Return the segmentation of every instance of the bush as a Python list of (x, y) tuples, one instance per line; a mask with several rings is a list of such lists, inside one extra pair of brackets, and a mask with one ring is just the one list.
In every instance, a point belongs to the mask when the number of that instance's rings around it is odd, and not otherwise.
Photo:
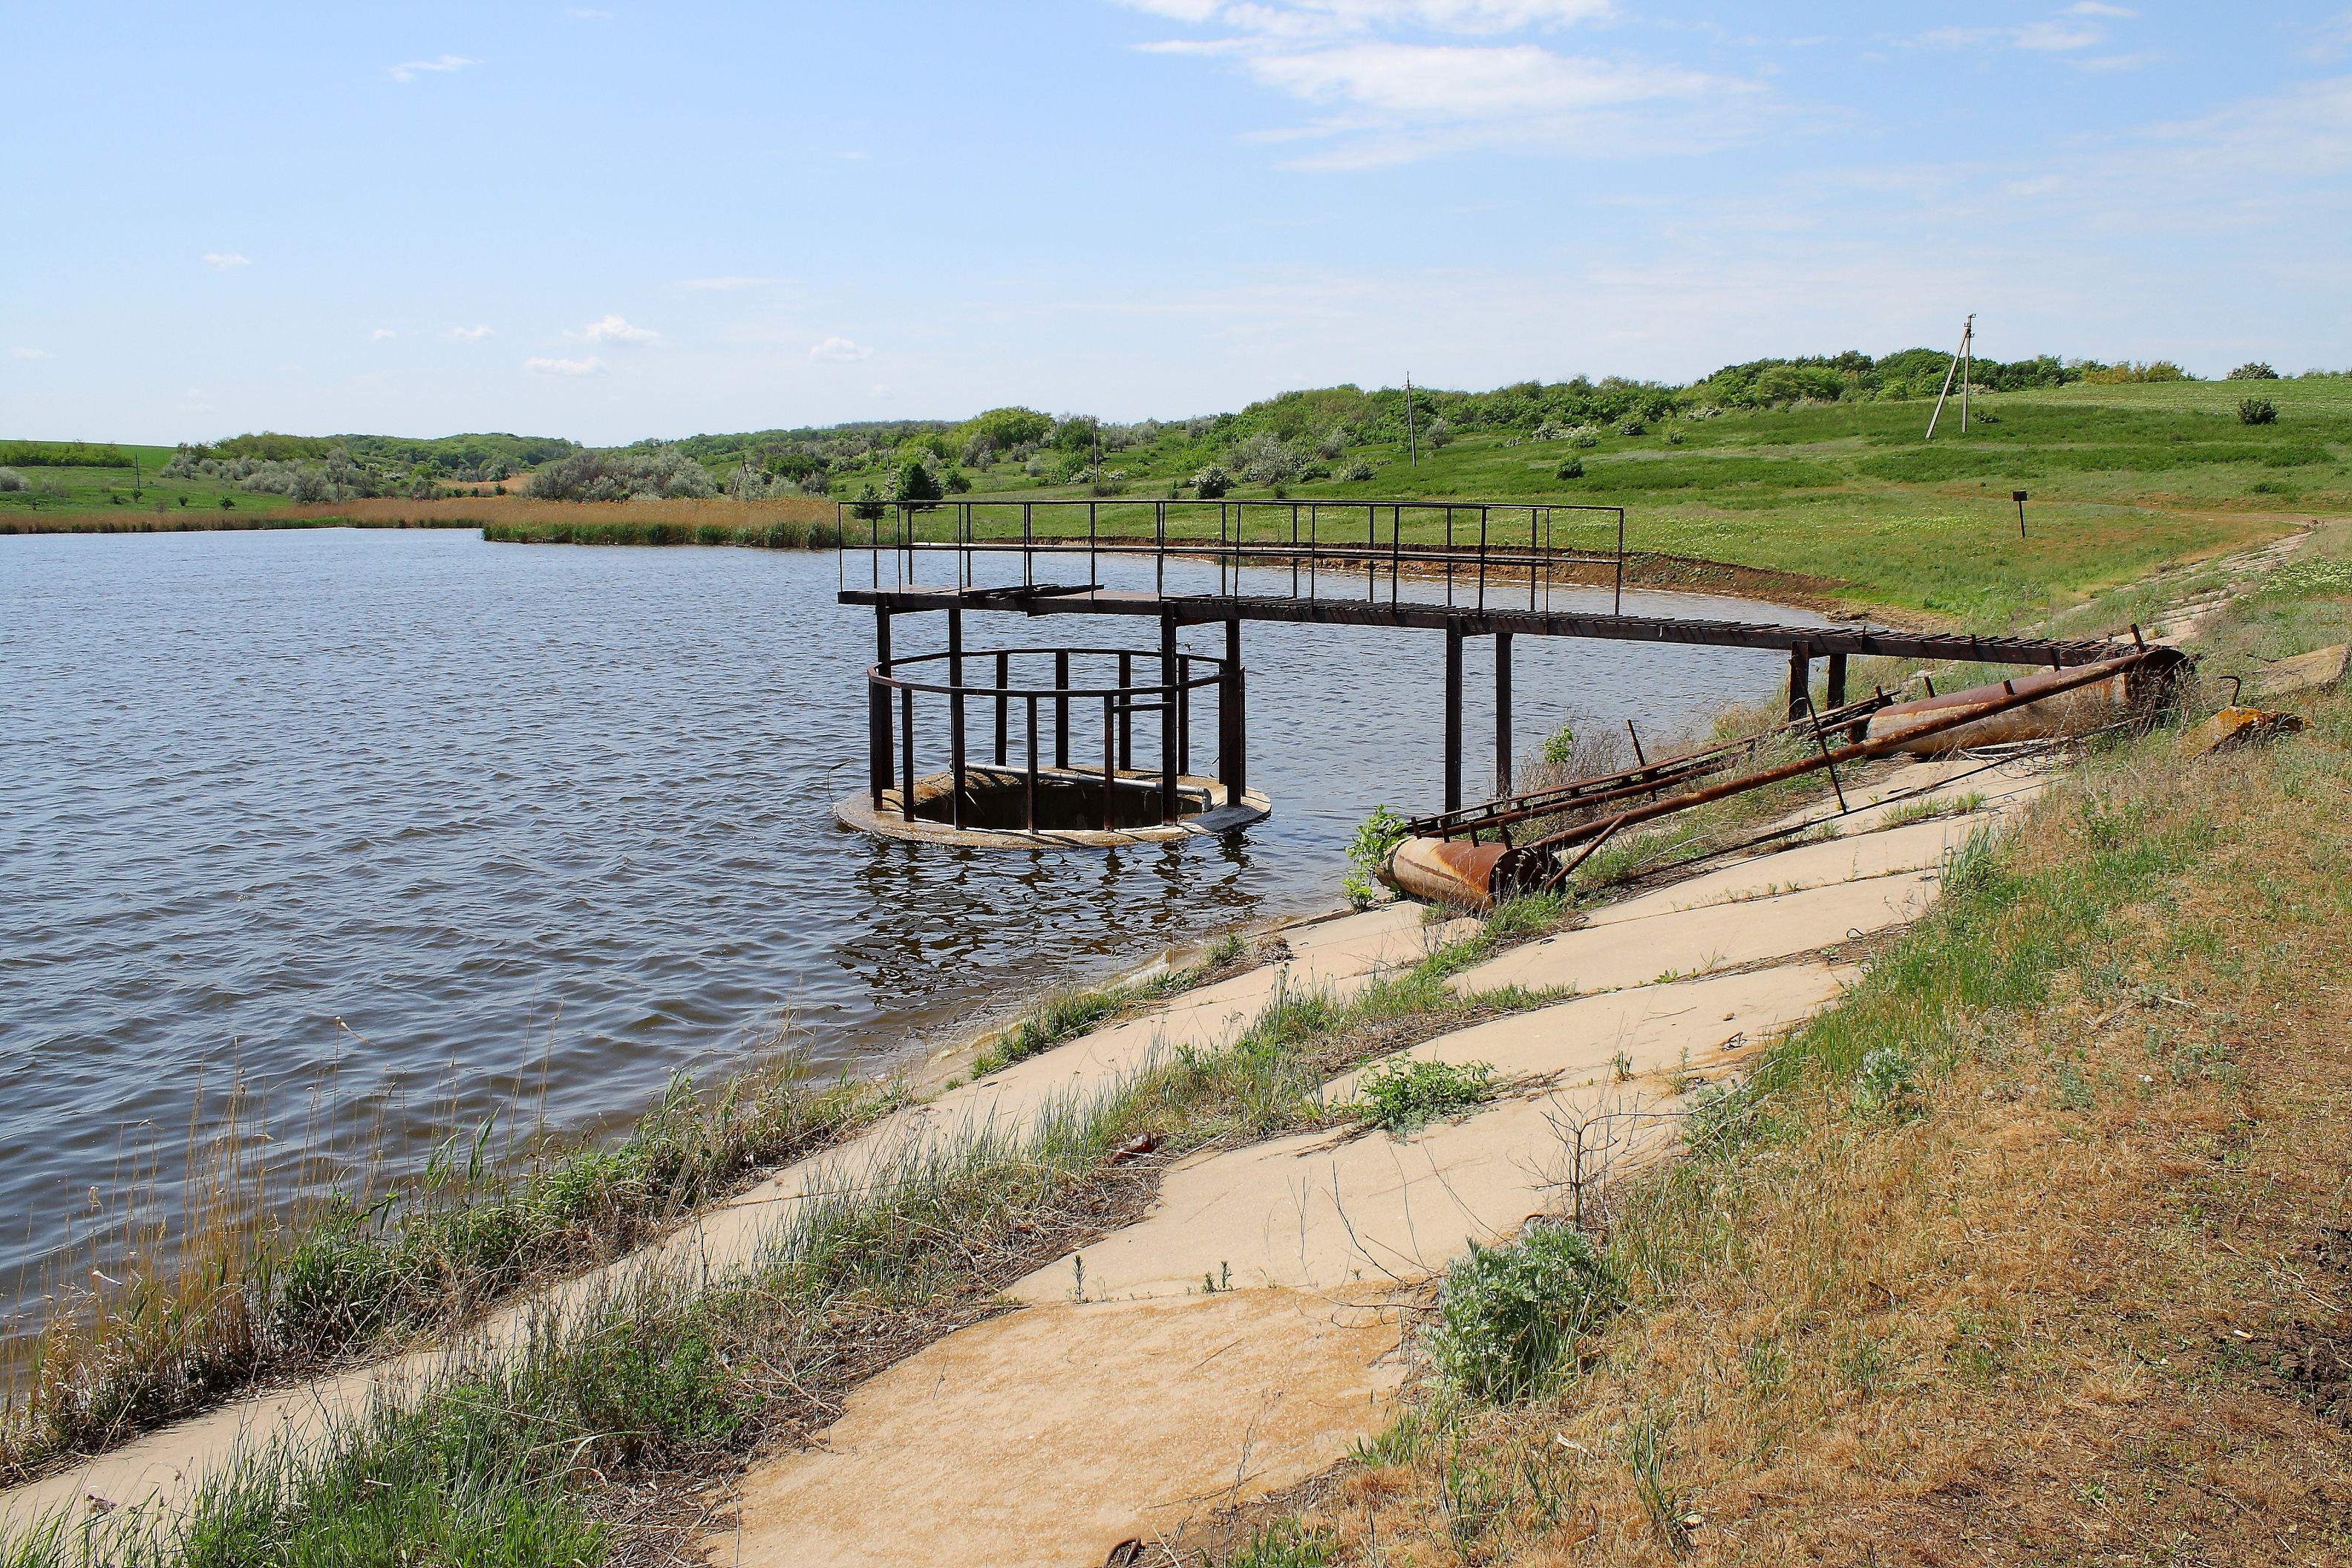
[(1571, 447), (1581, 448), (1591, 448), (1599, 445), (1599, 434), (1596, 428), (1590, 425), (1580, 425), (1570, 430), (1566, 437)]
[(1565, 766), (1573, 761), (1577, 738), (1571, 727), (1563, 725), (1548, 737), (1542, 748), (1542, 758), (1547, 764), (1555, 767)]
[(1368, 480), (1372, 478), (1375, 470), (1371, 462), (1360, 458), (1348, 464), (1340, 472), (1339, 477), (1344, 479), (1353, 481)]
[(1643, 436), (1646, 431), (1646, 426), (1641, 419), (1634, 417), (1628, 417), (1619, 422), (1616, 426), (1617, 433), (1622, 436), (1630, 437)]
[(1579, 1232), (1550, 1225), (1536, 1225), (1510, 1245), (1490, 1248), (1472, 1243), (1468, 1254), (1449, 1268), (1441, 1297), (1438, 1321), (1427, 1334), (1427, 1347), (1442, 1375), (1468, 1394), (1498, 1401), (1519, 1400), (1533, 1392), (1577, 1338), (1601, 1326), (1622, 1300), (1622, 1288), (1597, 1249)]
[(1556, 470), (1556, 477), (1561, 479), (1574, 479), (1582, 478), (1585, 471), (1582, 459), (1579, 457), (1572, 455), (1560, 462)]
[(2240, 401), (2237, 406), (2237, 414), (2242, 423), (2250, 426), (2274, 424), (2277, 416), (2276, 407), (2270, 399), (2259, 397), (2247, 397)]
[(1385, 868), (1391, 850), (1409, 834), (1404, 821), (1382, 804), (1358, 827), (1347, 853), (1356, 868), (1343, 879), (1343, 889), (1350, 903), (1360, 908), (1370, 903), (1379, 896), (1373, 880)]
[(21, 473), (11, 468), (0, 468), (0, 492), (14, 492), (25, 490), (28, 488), (26, 479)]
[(2271, 380), (2281, 379), (2277, 372), (2267, 363), (2258, 362), (2250, 362), (2230, 371), (2225, 378), (2229, 380)]
[(1344, 455), (1348, 432), (1342, 427), (1335, 426), (1328, 431), (1317, 445), (1316, 449), (1318, 456), (1328, 460), (1335, 460)]
[(1432, 448), (1441, 447), (1454, 440), (1454, 432), (1446, 420), (1441, 417), (1432, 421), (1424, 434), (1424, 438)]
[(1670, 429), (1667, 433), (1665, 438), (1668, 444), (1677, 446), (1685, 443), (1685, 433), (1679, 429)]
[(1213, 464), (1201, 469), (1193, 475), (1191, 481), (1200, 500), (1220, 500), (1229, 492), (1232, 479), (1222, 467)]
[(1492, 1088), (1493, 1066), (1483, 1061), (1456, 1065), (1435, 1061), (1393, 1058), (1365, 1072), (1359, 1079), (1358, 1093), (1367, 1103), (1365, 1120), (1401, 1137), (1418, 1130), (1431, 1121), (1477, 1105), (1486, 1098)]

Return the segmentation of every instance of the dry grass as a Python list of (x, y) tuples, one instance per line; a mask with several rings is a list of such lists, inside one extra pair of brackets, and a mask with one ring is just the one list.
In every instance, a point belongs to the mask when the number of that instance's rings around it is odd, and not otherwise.
[[(2352, 910), (2352, 696), (2307, 704), (2314, 731), (2268, 752), (2183, 763), (2162, 734), (2094, 760), (2006, 847), (1984, 859), (1852, 998), (1794, 1038), (1763, 1076), (1746, 1134), (1618, 1194), (1608, 1238), (1633, 1308), (1590, 1346), (1585, 1369), (1533, 1403), (1505, 1409), (1427, 1391), (1369, 1457), (1292, 1503), (1337, 1537), (1331, 1561), (1399, 1563), (2341, 1562), (2352, 1557), (2352, 1311), (2346, 1189), (2352, 1184), (2352, 993), (2344, 919)], [(1911, 1053), (1927, 1092), (1915, 1116), (1864, 1115), (1853, 1091), (1862, 1053), (1886, 1045)]]

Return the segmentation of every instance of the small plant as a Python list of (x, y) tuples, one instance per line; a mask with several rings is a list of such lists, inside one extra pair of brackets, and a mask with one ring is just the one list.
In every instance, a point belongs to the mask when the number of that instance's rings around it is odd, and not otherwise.
[(1360, 458), (1349, 463), (1341, 471), (1339, 477), (1346, 480), (1356, 481), (1370, 480), (1375, 472), (1373, 466), (1370, 461)]
[(1556, 470), (1556, 477), (1561, 479), (1574, 479), (1583, 478), (1585, 470), (1581, 458), (1572, 455), (1559, 463)]
[(1916, 1063), (1907, 1054), (1895, 1047), (1880, 1047), (1868, 1052), (1863, 1058), (1853, 1098), (1854, 1110), (1865, 1116), (1885, 1114), (1899, 1118), (1915, 1113), (1920, 1108)]
[(1601, 1327), (1622, 1302), (1622, 1288), (1589, 1237), (1561, 1226), (1536, 1225), (1509, 1245), (1491, 1248), (1475, 1244), (1448, 1269), (1441, 1296), (1438, 1321), (1427, 1335), (1428, 1349), (1442, 1375), (1476, 1397), (1515, 1401), (1532, 1393), (1578, 1338)]
[(1668, 444), (1678, 446), (1685, 443), (1685, 433), (1679, 429), (1670, 429), (1667, 433), (1665, 438)]
[(1580, 425), (1568, 432), (1566, 438), (1571, 447), (1581, 448), (1591, 448), (1598, 446), (1600, 437), (1598, 430), (1591, 425)]
[(1254, 1531), (1249, 1544), (1228, 1561), (1228, 1568), (1324, 1568), (1339, 1561), (1339, 1542), (1328, 1525), (1308, 1525), (1294, 1515)]
[(1554, 766), (1565, 766), (1572, 760), (1577, 738), (1571, 727), (1563, 725), (1545, 740), (1542, 751), (1542, 758), (1546, 763)]
[(2242, 424), (2250, 426), (2268, 425), (2276, 422), (2277, 411), (2273, 403), (2268, 398), (2249, 396), (2241, 400), (2237, 406), (2238, 416)]
[(1492, 1088), (1493, 1066), (1483, 1061), (1460, 1064), (1398, 1058), (1381, 1064), (1360, 1076), (1357, 1091), (1368, 1102), (1365, 1120), (1401, 1137), (1455, 1111), (1472, 1108), (1486, 1098)]
[(1689, 1546), (1689, 1532), (1699, 1521), (1686, 1501), (1668, 1481), (1664, 1469), (1671, 1453), (1665, 1419), (1647, 1410), (1629, 1427), (1626, 1442), (1626, 1460), (1634, 1476), (1635, 1489), (1660, 1536), (1675, 1553), (1680, 1554)]
[(234, 509), (236, 503), (232, 498), (223, 497), (219, 502), (220, 509), (226, 510)]
[(1359, 826), (1347, 853), (1356, 868), (1343, 879), (1343, 889), (1351, 906), (1364, 908), (1380, 897), (1375, 880), (1385, 868), (1391, 849), (1409, 835), (1404, 821), (1382, 804)]
[(1212, 464), (1195, 473), (1191, 481), (1200, 500), (1220, 500), (1228, 493), (1232, 482), (1229, 474), (1222, 467)]
[(1630, 416), (1617, 423), (1615, 428), (1619, 435), (1630, 437), (1640, 437), (1646, 433), (1646, 425), (1638, 417)]

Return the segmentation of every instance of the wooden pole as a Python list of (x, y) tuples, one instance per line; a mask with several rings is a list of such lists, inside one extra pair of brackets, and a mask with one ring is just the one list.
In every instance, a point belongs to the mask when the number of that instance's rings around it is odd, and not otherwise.
[(1788, 703), (1788, 720), (1792, 723), (1802, 718), (1808, 709), (1810, 680), (1810, 651), (1807, 646), (1801, 643), (1790, 648)]
[(1961, 369), (1962, 354), (1969, 349), (1972, 334), (1973, 313), (1967, 318), (1959, 350), (1949, 366), (1927, 432), (1926, 439), (1932, 440), (1937, 420), (1952, 385), (1955, 376)]

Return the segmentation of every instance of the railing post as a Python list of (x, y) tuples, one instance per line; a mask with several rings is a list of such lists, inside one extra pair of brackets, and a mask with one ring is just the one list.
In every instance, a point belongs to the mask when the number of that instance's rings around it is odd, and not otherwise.
[(1226, 623), (1225, 665), (1219, 690), (1219, 740), (1220, 780), (1225, 788), (1227, 805), (1239, 805), (1246, 790), (1244, 700), (1241, 652), (1240, 618), (1229, 617)]
[(1464, 668), (1463, 633), (1459, 622), (1449, 618), (1446, 628), (1444, 689), (1444, 810), (1449, 813), (1462, 809), (1463, 718), (1462, 707)]
[(962, 689), (962, 629), (961, 606), (952, 606), (948, 609), (950, 725), (950, 752), (951, 821), (958, 831), (965, 828), (966, 763), (967, 759), (965, 700)]
[(1061, 770), (1068, 768), (1069, 717), (1068, 698), (1065, 695), (1070, 685), (1070, 656), (1066, 650), (1057, 650), (1055, 654), (1055, 767)]
[(1827, 659), (1827, 706), (1832, 710), (1844, 706), (1846, 698), (1847, 656), (1841, 652), (1830, 654)]
[(1118, 657), (1118, 683), (1121, 690), (1118, 729), (1118, 763), (1122, 772), (1132, 768), (1132, 654), (1122, 652)]
[(1112, 790), (1115, 778), (1114, 755), (1117, 699), (1108, 695), (1103, 698), (1103, 767), (1101, 823), (1104, 833), (1113, 829), (1113, 813)]
[(1502, 798), (1512, 794), (1513, 773), (1512, 659), (1512, 634), (1504, 630), (1494, 633), (1496, 732), (1496, 798)]
[(1026, 768), (1024, 825), (1026, 831), (1036, 832), (1039, 779), (1038, 736), (1038, 700), (1034, 694), (1026, 698)]
[[(869, 782), (873, 808), (877, 813), (882, 809), (884, 796), (889, 786), (893, 752), (889, 687), (878, 679), (869, 683)], [(883, 677), (887, 678), (890, 659), (890, 610), (877, 605), (877, 666)]]
[(996, 656), (996, 684), (999, 693), (995, 700), (995, 733), (994, 763), (1000, 768), (1006, 765), (1008, 757), (1009, 697), (1006, 693), (1009, 684), (1009, 652), (999, 652)]
[(1788, 700), (1788, 721), (1792, 723), (1803, 717), (1809, 706), (1810, 669), (1810, 650), (1808, 645), (1799, 642), (1790, 647)]
[(914, 693), (910, 687), (901, 687), (901, 726), (903, 736), (900, 768), (901, 816), (903, 820), (913, 821), (915, 815), (915, 752)]
[(1161, 729), (1161, 819), (1164, 824), (1175, 822), (1179, 747), (1177, 683), (1181, 679), (1176, 645), (1177, 625), (1174, 614), (1165, 613), (1161, 616), (1160, 684), (1162, 700), (1160, 705)]

